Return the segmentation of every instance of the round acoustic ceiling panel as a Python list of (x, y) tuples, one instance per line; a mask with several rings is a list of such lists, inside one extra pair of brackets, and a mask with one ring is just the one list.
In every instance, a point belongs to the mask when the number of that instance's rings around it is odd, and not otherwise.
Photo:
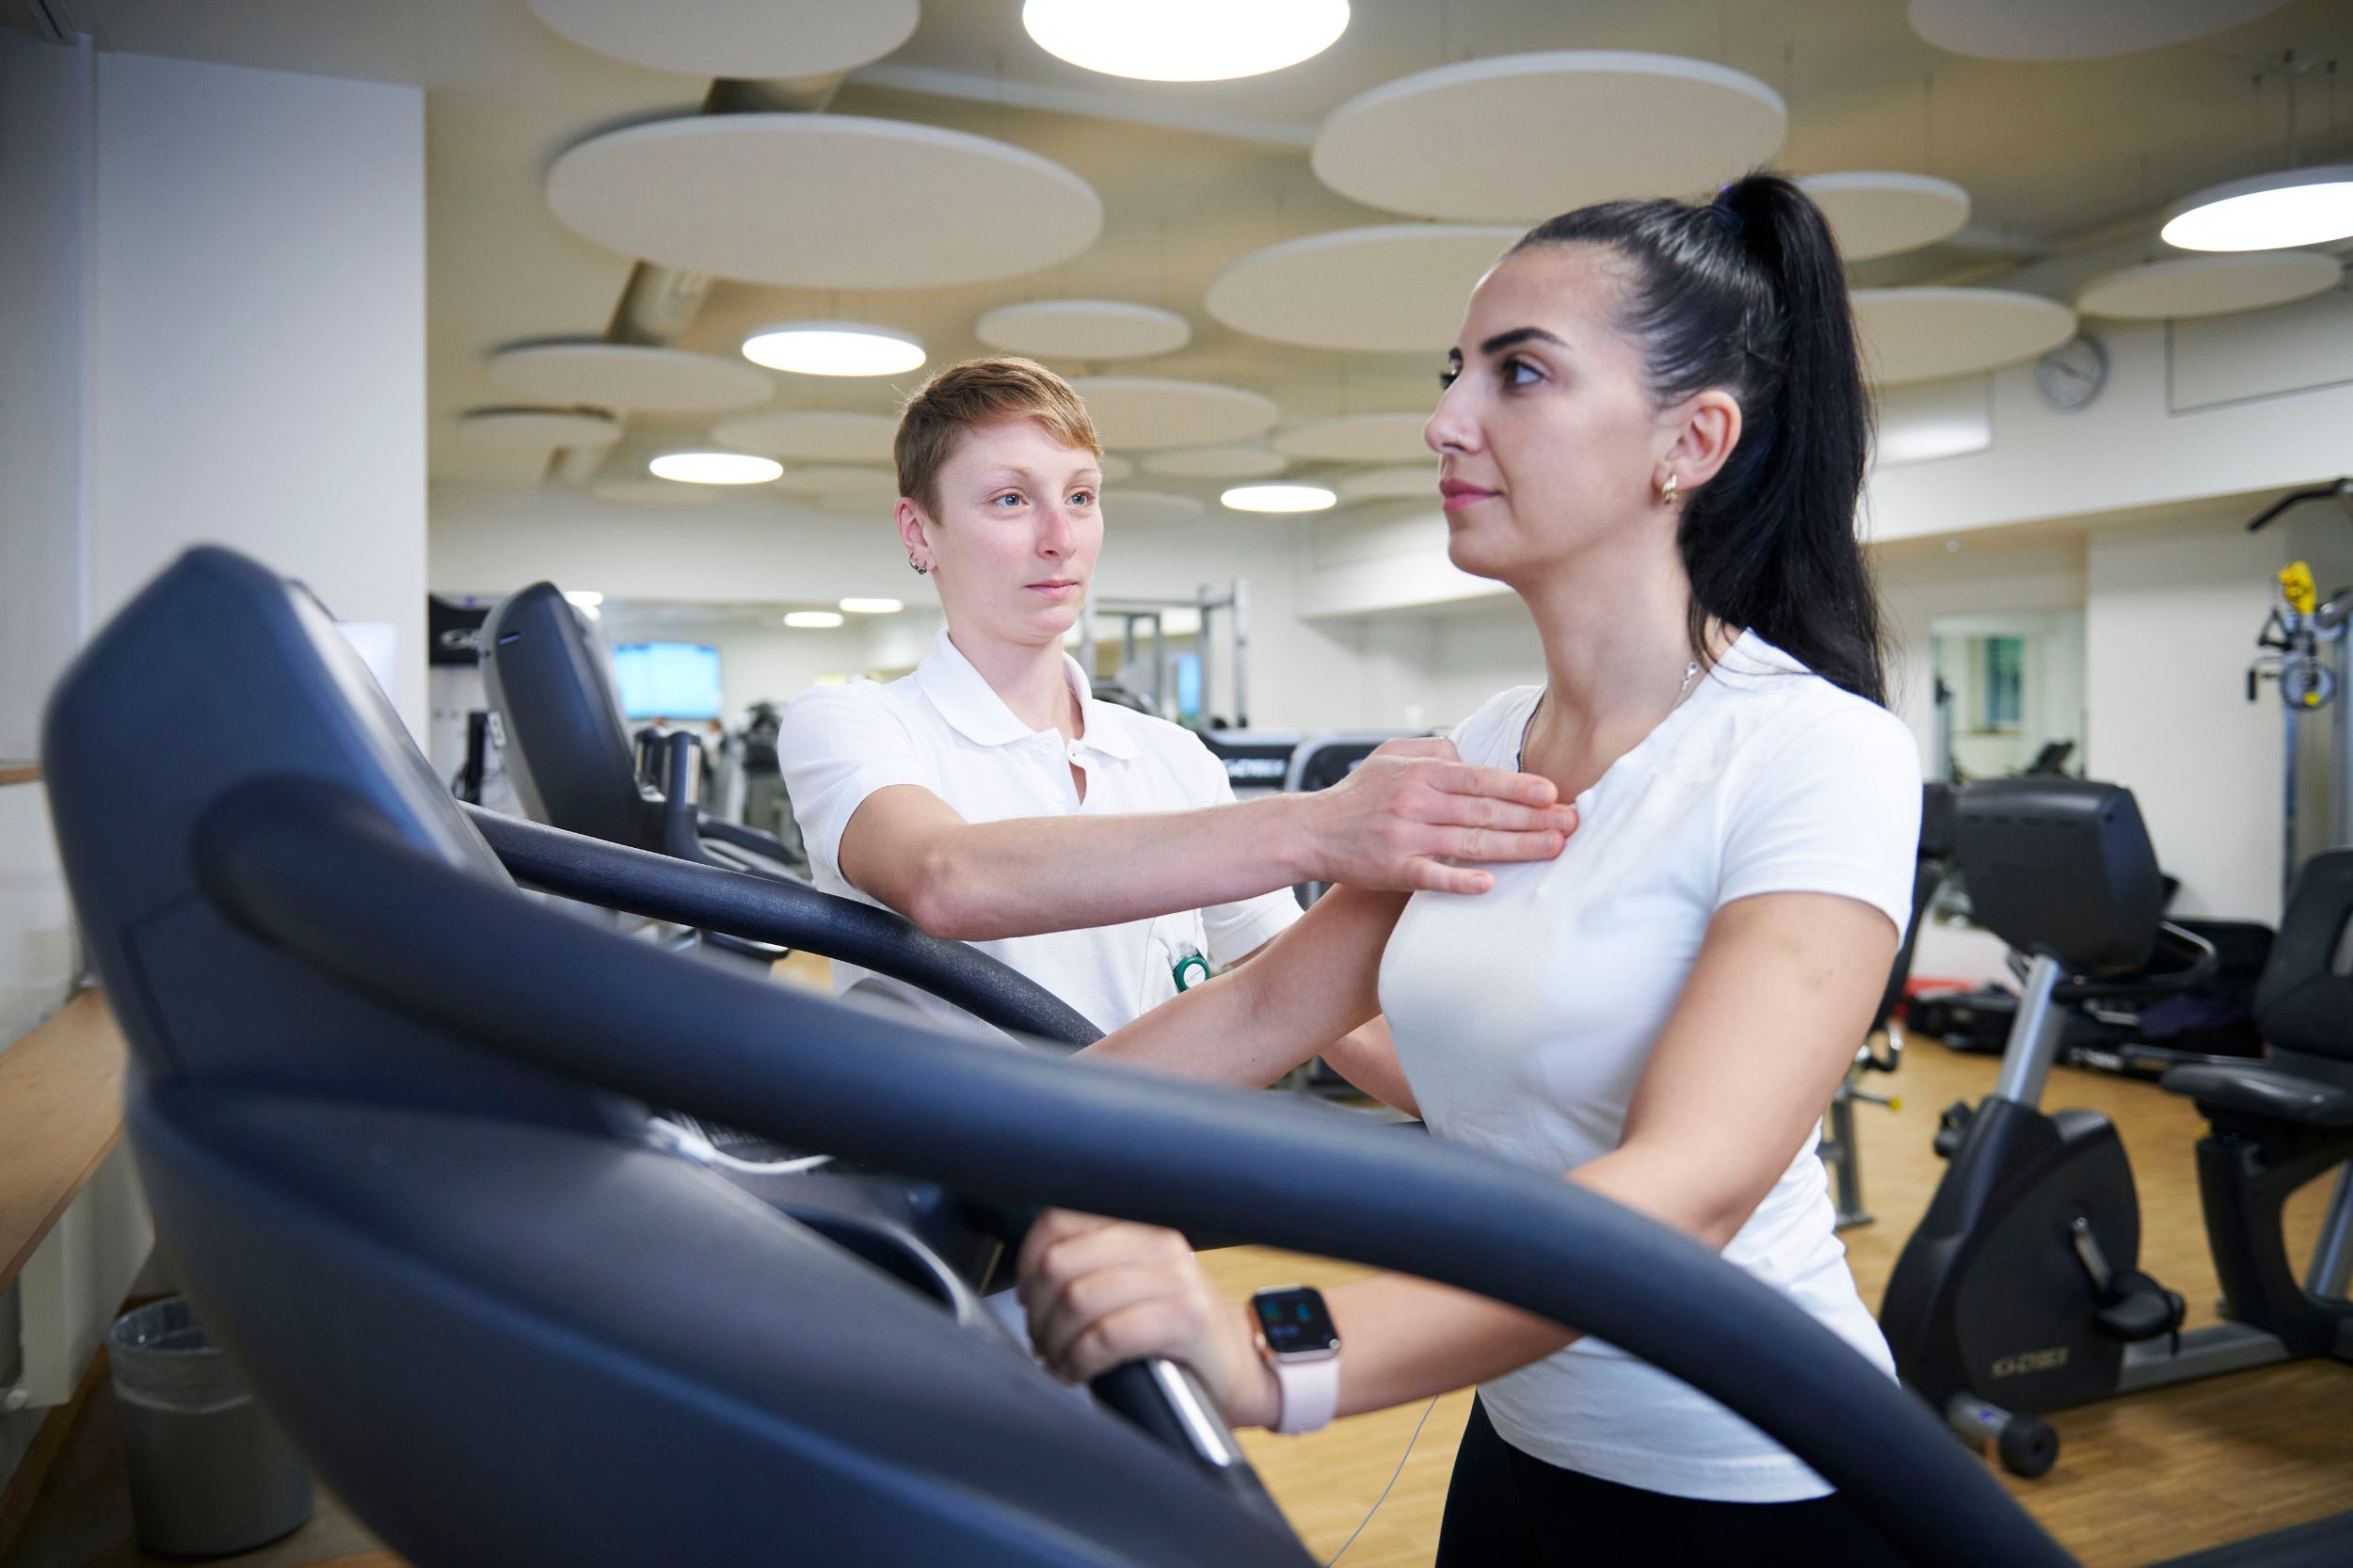
[(896, 420), (882, 414), (823, 410), (778, 410), (741, 416), (718, 424), (712, 433), (724, 445), (789, 460), (887, 464), (891, 459)]
[(1853, 262), (1893, 254), (1934, 244), (1957, 232), (1968, 220), (1972, 203), (1966, 190), (1951, 182), (1917, 174), (1877, 171), (1856, 171), (1806, 176), (1797, 182), (1824, 212), (1844, 260)]
[(493, 354), (487, 368), (490, 380), (504, 392), (541, 403), (588, 405), (611, 408), (659, 411), (696, 411), (746, 407), (766, 400), (776, 390), (770, 376), (744, 361), (655, 346), (587, 342), (522, 344)]
[(1910, 0), (1909, 18), (1913, 31), (1931, 44), (1961, 55), (2013, 61), (2044, 61), (2105, 57), (2189, 41), (2249, 22), (2281, 7), (2286, 0), (2070, 0), (2065, 4), (2050, 4), (2045, 0)]
[(1884, 386), (1971, 374), (2032, 360), (2070, 340), (2077, 329), (2074, 312), (2057, 302), (2032, 294), (1991, 289), (1926, 287), (1856, 290), (1851, 296), (1862, 338), (1865, 376)]
[(1289, 465), (1283, 455), (1261, 448), (1230, 446), (1180, 449), (1150, 455), (1142, 459), (1144, 471), (1158, 475), (1176, 477), (1231, 479), (1267, 477), (1280, 472)]
[(869, 289), (928, 287), (1004, 278), (1061, 263), (1089, 248), (1101, 231), (1104, 208), (1093, 188), (1068, 169), (1017, 147), (933, 125), (830, 114), (748, 113), (679, 118), (610, 131), (569, 149), (550, 168), (545, 193), (557, 219), (590, 240), (632, 257), (733, 280), (783, 286)]
[(1008, 305), (989, 311), (975, 325), (976, 337), (993, 347), (1043, 359), (1112, 360), (1163, 354), (1183, 346), (1191, 338), (1191, 326), (1181, 315), (1151, 306), (1107, 300), (1062, 299)]
[(893, 52), (912, 34), (919, 19), (919, 0), (860, 0), (853, 6), (835, 0), (665, 0), (658, 7), (640, 0), (527, 0), (530, 9), (550, 28), (587, 49), (632, 64), (704, 77), (778, 79), (824, 75), (865, 65)]
[(1422, 436), (1429, 415), (1427, 411), (1350, 415), (1298, 425), (1278, 433), (1272, 441), (1276, 450), (1296, 457), (1341, 462), (1401, 463), (1428, 457), (1430, 451)]
[(614, 441), (619, 434), (619, 424), (612, 416), (599, 411), (564, 408), (496, 408), (472, 410), (460, 416), (459, 425), (469, 438), (513, 450), (550, 450), (560, 447), (602, 445)]
[(1401, 224), (1337, 231), (1279, 244), (1236, 260), (1214, 278), (1206, 296), (1209, 312), (1227, 327), (1273, 341), (1325, 349), (1444, 353), (1461, 327), (1469, 296), (1481, 278), (1523, 232), (1515, 228)]
[(1437, 499), (1438, 471), (1434, 463), (1425, 466), (1394, 466), (1369, 470), (1342, 477), (1337, 484), (1337, 493), (1342, 502), (1392, 498), (1414, 498), (1435, 503)]
[(2345, 274), (2343, 264), (2335, 256), (2307, 251), (2278, 251), (2203, 256), (2160, 262), (2110, 272), (2091, 280), (2077, 296), (2077, 308), (2083, 314), (2123, 319), (2168, 319), (2220, 314), (2275, 306), (2315, 296), (2335, 287)]
[(1268, 430), (1280, 416), (1276, 406), (1263, 395), (1238, 388), (1205, 382), (1143, 377), (1081, 377), (1069, 383), (1084, 401), (1102, 441), (1109, 446), (1142, 451), (1239, 441)]
[(600, 501), (625, 505), (696, 506), (715, 504), (720, 499), (718, 491), (712, 487), (690, 485), (648, 477), (641, 479), (620, 479), (598, 482), (590, 486), (589, 493)]
[(1208, 511), (1205, 503), (1188, 496), (1168, 492), (1139, 490), (1124, 490), (1106, 496), (1104, 505), (1105, 521), (1111, 525), (1139, 525), (1154, 526), (1182, 523), (1201, 517)]
[(1421, 72), (1371, 89), (1342, 104), (1326, 119), (1311, 150), (1311, 167), (1327, 187), (1368, 205), (1427, 217), (1463, 221), (1533, 220), (1608, 198), (1686, 195), (1713, 187), (1768, 161), (1781, 148), (1788, 123), (1781, 97), (1756, 79), (1712, 63), (1669, 56), (1611, 52), (1563, 52), (1488, 57)]

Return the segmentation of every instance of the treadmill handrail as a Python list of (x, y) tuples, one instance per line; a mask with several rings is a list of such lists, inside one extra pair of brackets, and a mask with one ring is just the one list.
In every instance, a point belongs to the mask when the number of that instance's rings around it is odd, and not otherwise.
[(410, 846), (361, 799), (296, 779), (259, 801), (224, 800), (197, 832), (193, 859), (206, 895), (246, 928), (379, 999), (537, 1065), (774, 1137), (999, 1199), (1076, 1207), (1182, 1229), (1212, 1231), (1437, 1280), (1593, 1333), (1717, 1398), (1804, 1459), (1917, 1562), (1952, 1568), (2073, 1562), (1922, 1405), (1793, 1302), (1693, 1240), (1570, 1182), (1439, 1141), (1400, 1140), (1339, 1112), (1141, 1071), (1088, 1071), (1030, 1052), (986, 1050), (920, 1024), (687, 962), (516, 897)]
[(931, 936), (904, 916), (792, 882), (663, 856), (479, 808), (460, 805), (503, 862), (519, 880), (559, 895), (653, 919), (808, 952), (862, 968), (924, 990), (1000, 1029), (1079, 1048), (1100, 1038), (1102, 1032), (1081, 1014), (1001, 961), (968, 945)]

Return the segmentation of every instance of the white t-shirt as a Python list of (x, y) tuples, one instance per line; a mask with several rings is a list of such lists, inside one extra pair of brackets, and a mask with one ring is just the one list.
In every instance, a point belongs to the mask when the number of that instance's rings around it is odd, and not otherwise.
[[(1182, 811), (1233, 802), (1223, 766), (1190, 730), (1092, 697), (1080, 665), (1064, 657), (1065, 676), (1081, 705), (1083, 734), (1066, 745), (1057, 730), (1033, 731), (1016, 716), (942, 630), (934, 651), (910, 675), (886, 684), (866, 681), (812, 689), (789, 704), (777, 743), (783, 774), (819, 889), (879, 905), (840, 875), (840, 837), (856, 809), (875, 790), (911, 784), (931, 791), (972, 824), (1037, 817)], [(1222, 968), (1271, 940), (1301, 916), (1294, 895), (1286, 888), (1260, 896), (1144, 920), (974, 943), (1046, 988), (1109, 1032), (1176, 995), (1175, 968), (1191, 954)], [(838, 961), (831, 967), (837, 992), (856, 985), (905, 999), (933, 1018), (968, 1021), (968, 1016), (937, 999)], [(1087, 776), (1083, 803), (1069, 773), (1074, 764)]]
[[(1417, 893), (1395, 927), (1381, 968), (1380, 995), (1404, 1073), (1433, 1131), (1515, 1162), (1561, 1174), (1613, 1150), (1657, 1036), (1679, 999), (1714, 912), (1739, 897), (1780, 891), (1833, 892), (1869, 904), (1901, 927), (1909, 920), (1921, 795), (1916, 747), (1906, 727), (1884, 710), (1835, 687), (1753, 634), (1743, 635), (1683, 704), (1577, 799), (1581, 821), (1563, 854), (1549, 863), (1493, 866), (1494, 888), (1481, 896)], [(1603, 1480), (1677, 1496), (1761, 1503), (1821, 1496), (1827, 1483), (1744, 1419), (1614, 1347), (1589, 1336), (1480, 1389), (1497, 1432), (1525, 1453)], [(1893, 1376), (1892, 1357), (1847, 1268), (1822, 1163), (1809, 1140), (1722, 1255), (1789, 1296)], [(1513, 767), (1542, 689), (1530, 685), (1494, 697), (1453, 733), (1465, 762)]]

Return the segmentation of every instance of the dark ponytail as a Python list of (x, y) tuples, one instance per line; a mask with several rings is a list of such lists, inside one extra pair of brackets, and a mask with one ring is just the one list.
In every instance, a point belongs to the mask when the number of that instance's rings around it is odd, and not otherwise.
[(1579, 242), (1609, 247), (1632, 265), (1619, 326), (1643, 348), (1653, 393), (1665, 405), (1716, 386), (1742, 407), (1743, 431), (1719, 473), (1691, 492), (1681, 513), (1677, 541), (1693, 590), (1693, 643), (1705, 617), (1753, 631), (1826, 679), (1874, 702), (1885, 702), (1881, 619), (1855, 529), (1870, 440), (1871, 415), (1840, 258), (1821, 212), (1795, 184), (1758, 172), (1729, 185), (1707, 206), (1671, 200), (1618, 200), (1577, 209), (1531, 230), (1513, 248)]

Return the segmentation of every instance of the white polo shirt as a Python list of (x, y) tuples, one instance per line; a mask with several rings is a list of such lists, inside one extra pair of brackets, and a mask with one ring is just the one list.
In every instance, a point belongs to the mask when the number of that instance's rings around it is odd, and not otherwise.
[[(863, 680), (808, 691), (789, 704), (777, 742), (783, 775), (819, 889), (879, 905), (840, 875), (840, 837), (857, 808), (875, 791), (899, 784), (926, 788), (971, 823), (1041, 817), (1183, 811), (1233, 802), (1224, 767), (1190, 730), (1095, 698), (1080, 666), (1065, 655), (1064, 671), (1081, 710), (1083, 734), (1067, 745), (1056, 729), (1032, 730), (1012, 712), (942, 630), (933, 652), (908, 676), (885, 684)], [(974, 943), (1046, 988), (1109, 1032), (1176, 995), (1175, 968), (1196, 953), (1220, 968), (1265, 944), (1302, 914), (1289, 888), (1154, 920)], [(935, 1018), (970, 1021), (961, 1009), (838, 960), (831, 968), (837, 991), (877, 990), (904, 999)], [(1086, 775), (1083, 802), (1070, 776), (1074, 765)]]

